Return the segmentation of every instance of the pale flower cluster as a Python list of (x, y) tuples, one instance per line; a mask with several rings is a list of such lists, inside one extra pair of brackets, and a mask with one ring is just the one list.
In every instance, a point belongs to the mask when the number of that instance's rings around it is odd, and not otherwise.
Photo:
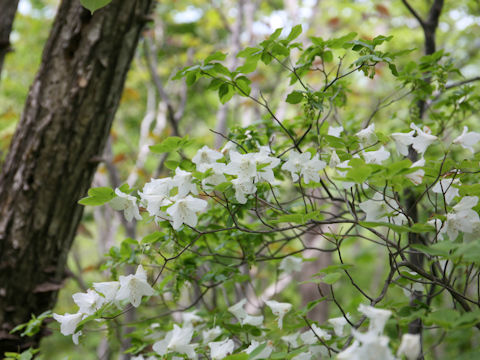
[(127, 300), (135, 307), (139, 307), (142, 296), (151, 296), (155, 294), (154, 289), (147, 283), (147, 276), (142, 266), (143, 265), (139, 265), (134, 275), (120, 276), (119, 281), (103, 282), (93, 284), (93, 289), (88, 289), (86, 293), (77, 293), (71, 296), (79, 308), (78, 312), (74, 314), (67, 313), (63, 315), (53, 314), (54, 319), (58, 321), (61, 325), (61, 333), (66, 336), (72, 335), (74, 344), (78, 344), (78, 339), (82, 332), (80, 331), (75, 331), (78, 325), (82, 320), (95, 313), (106, 305), (113, 304), (118, 305), (122, 300)]

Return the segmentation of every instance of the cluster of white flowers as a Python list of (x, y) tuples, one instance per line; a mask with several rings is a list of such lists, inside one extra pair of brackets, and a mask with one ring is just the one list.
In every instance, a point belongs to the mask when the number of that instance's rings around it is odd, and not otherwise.
[(93, 289), (88, 289), (86, 293), (77, 293), (71, 296), (79, 308), (78, 312), (74, 314), (67, 313), (63, 315), (53, 314), (54, 319), (58, 321), (61, 325), (61, 333), (66, 336), (71, 335), (75, 344), (78, 344), (78, 338), (82, 333), (81, 331), (75, 332), (78, 325), (82, 320), (89, 316), (94, 314), (104, 306), (110, 304), (114, 304), (118, 306), (121, 301), (127, 300), (135, 307), (139, 307), (142, 296), (150, 296), (154, 295), (155, 291), (147, 282), (147, 276), (142, 266), (138, 265), (135, 275), (131, 274), (127, 276), (120, 276), (119, 281), (103, 282), (93, 284)]
[[(222, 183), (231, 183), (238, 203), (245, 204), (250, 196), (256, 194), (258, 184), (265, 182), (273, 185), (277, 183), (274, 172), (281, 162), (280, 158), (274, 156), (270, 148), (260, 146), (259, 151), (241, 154), (233, 143), (229, 142), (222, 153), (203, 146), (192, 159), (198, 172), (206, 174), (200, 182), (193, 173), (177, 168), (173, 176), (160, 179), (152, 179), (138, 192), (140, 199), (116, 189), (116, 197), (109, 202), (113, 209), (123, 211), (127, 221), (141, 220), (139, 205), (156, 221), (169, 221), (174, 230), (178, 230), (184, 225), (195, 227), (198, 222), (198, 215), (207, 208), (207, 201), (200, 197), (199, 188), (207, 193)], [(118, 306), (125, 299), (135, 307), (139, 306), (143, 296), (152, 296), (155, 292), (148, 283), (146, 274), (141, 264), (134, 275), (120, 276), (118, 281), (96, 283), (85, 293), (74, 294), (73, 299), (79, 308), (78, 313), (53, 316), (61, 325), (62, 335), (73, 335), (73, 341), (77, 344), (81, 331), (75, 331), (82, 320), (110, 304)], [(163, 338), (152, 345), (155, 355), (180, 354), (190, 359), (197, 359), (198, 348), (209, 351), (210, 358), (216, 360), (223, 359), (238, 349), (238, 344), (223, 334), (227, 332), (218, 326), (207, 328), (204, 319), (193, 312), (183, 314), (183, 324), (174, 324), (171, 330), (163, 334)], [(391, 315), (391, 311), (360, 305), (358, 310), (370, 320), (367, 333), (351, 328), (350, 333), (354, 340), (353, 344), (338, 354), (338, 359), (396, 359), (388, 345), (389, 340), (383, 333), (385, 325)], [(328, 355), (328, 349), (319, 341), (330, 341), (334, 333), (339, 339), (347, 336), (345, 329), (348, 322), (345, 317), (330, 318), (325, 329), (312, 322), (309, 330), (283, 336), (282, 340), (291, 348), (306, 347), (293, 360), (313, 359)], [(480, 217), (474, 209), (478, 202), (478, 196), (464, 196), (446, 215), (446, 220), (435, 219), (430, 222), (441, 236), (454, 240), (461, 231), (467, 241), (480, 233)], [(423, 182), (425, 161), (423, 157), (429, 146), (437, 139), (426, 126), (422, 130), (412, 122), (410, 132), (390, 134), (400, 155), (407, 156), (411, 146), (422, 157), (411, 165), (412, 171), (404, 176), (418, 186)], [(289, 172), (294, 183), (301, 180), (306, 184), (321, 181), (320, 173), (327, 166), (318, 153), (291, 150), (280, 169)], [(398, 203), (393, 198), (376, 191), (371, 198), (359, 203), (359, 207), (365, 214), (365, 222), (388, 222), (398, 225), (406, 225), (407, 219)], [(361, 148), (352, 158), (363, 158), (366, 164), (383, 164), (392, 154), (382, 145), (376, 150), (378, 139), (373, 123), (356, 134)], [(248, 314), (244, 307), (248, 300), (244, 299), (228, 308), (242, 326), (264, 327), (264, 315)], [(443, 195), (447, 206), (459, 196), (459, 179), (444, 178), (431, 187), (432, 192)], [(396, 356), (406, 356), (409, 360), (417, 358), (421, 351), (418, 335), (404, 334)], [(274, 350), (274, 343), (259, 337), (250, 339), (249, 346), (242, 350), (248, 355), (263, 345), (263, 350), (250, 359), (268, 358)], [(284, 316), (291, 311), (293, 305), (265, 299), (265, 304), (276, 318), (278, 328), (282, 329)], [(335, 150), (331, 149), (329, 167), (344, 178), (353, 164), (350, 160), (341, 161)], [(452, 142), (474, 152), (474, 147), (480, 140), (480, 134), (471, 132), (465, 127), (463, 133)], [(302, 258), (290, 256), (283, 259), (279, 268), (286, 274), (301, 270)], [(344, 129), (340, 126), (328, 128), (328, 136), (340, 137)], [(350, 189), (354, 182), (342, 181), (343, 188)], [(141, 354), (133, 359), (145, 359)], [(364, 190), (369, 188), (368, 184), (363, 183)]]
[(316, 182), (320, 182), (320, 177), (319, 172), (326, 167), (326, 162), (319, 160), (319, 155), (315, 154), (312, 159), (312, 154), (308, 152), (300, 153), (296, 151), (292, 151), (289, 155), (288, 161), (282, 165), (282, 170), (290, 171), (293, 181), (298, 181), (300, 175), (303, 176), (303, 179), (306, 185), (311, 181)]
[[(392, 360), (396, 359), (388, 345), (390, 339), (382, 334), (386, 324), (391, 315), (391, 311), (361, 304), (358, 310), (369, 319), (369, 326), (368, 331), (364, 333), (351, 328), (351, 334), (355, 341), (347, 348), (337, 355), (337, 360), (373, 360), (377, 359)], [(408, 360), (413, 360), (417, 359), (421, 352), (420, 339), (420, 335), (404, 334), (402, 338), (401, 344), (397, 352), (397, 356), (405, 355)]]
[[(229, 162), (225, 162), (224, 155), (220, 152), (204, 146), (197, 152), (192, 161), (196, 166), (197, 171), (204, 173), (208, 171), (212, 173), (201, 181), (202, 189), (208, 192), (215, 186), (228, 181), (226, 175), (230, 175), (230, 182), (233, 186), (236, 200), (242, 204), (246, 204), (248, 196), (256, 193), (258, 183), (267, 182), (274, 185), (276, 181), (273, 171), (280, 163), (280, 159), (273, 156), (268, 147), (261, 146), (259, 151), (245, 154), (241, 154), (233, 148), (228, 147)], [(168, 220), (174, 229), (178, 230), (183, 224), (193, 227), (197, 225), (198, 219), (198, 214), (207, 208), (207, 202), (193, 195), (198, 195), (198, 190), (192, 173), (177, 168), (173, 177), (154, 179), (144, 185), (143, 189), (140, 193), (140, 205), (144, 207), (150, 216), (154, 217), (156, 221)], [(288, 160), (283, 164), (282, 169), (290, 171), (294, 180), (298, 180), (301, 174), (305, 183), (320, 180), (319, 171), (326, 167), (326, 162), (319, 160), (319, 154), (313, 156), (308, 152), (302, 154), (292, 151)], [(117, 188), (114, 193), (118, 196), (111, 200), (110, 204), (115, 210), (124, 211), (125, 218), (130, 222), (133, 218), (141, 220), (136, 197), (125, 193)]]
[[(208, 176), (202, 179), (201, 186), (204, 191), (208, 192), (221, 183), (230, 182), (235, 190), (235, 198), (240, 204), (245, 204), (249, 196), (256, 193), (258, 183), (265, 182), (277, 184), (273, 171), (280, 163), (280, 159), (272, 155), (271, 148), (261, 145), (258, 152), (241, 154), (234, 143), (229, 141), (222, 152), (211, 149), (205, 146), (198, 150), (192, 161), (196, 166), (197, 171), (204, 173), (209, 172)], [(207, 208), (207, 202), (201, 198), (195, 197), (198, 193), (197, 185), (192, 173), (177, 168), (173, 177), (152, 180), (144, 186), (143, 191), (139, 192), (140, 198), (140, 205), (144, 207), (148, 213), (158, 221), (168, 220), (177, 231), (183, 224), (193, 227), (197, 225), (199, 214)], [(427, 149), (438, 138), (432, 134), (428, 127), (421, 128), (411, 122), (409, 133), (394, 133), (390, 135), (395, 142), (397, 151), (400, 155), (407, 156), (410, 146), (422, 157), (410, 166), (416, 170), (404, 175), (417, 186), (423, 182), (425, 161), (423, 156)], [(282, 170), (290, 172), (293, 181), (299, 181), (301, 176), (306, 184), (320, 181), (320, 173), (327, 165), (320, 157), (318, 153), (302, 152), (291, 150), (288, 157), (281, 167)], [(379, 142), (375, 130), (375, 125), (371, 124), (366, 128), (356, 133), (362, 150), (359, 154), (354, 154), (353, 158), (363, 157), (367, 164), (381, 164), (390, 158), (390, 153), (383, 145), (377, 150), (366, 149)], [(373, 198), (360, 204), (361, 209), (367, 213), (367, 221), (387, 221), (386, 214), (398, 210), (393, 201), (380, 199), (378, 193)], [(141, 219), (137, 203), (137, 198), (115, 189), (116, 197), (110, 203), (115, 210), (123, 210), (127, 220)], [(480, 133), (470, 132), (466, 126), (463, 133), (452, 142), (473, 151), (473, 146), (480, 141)], [(436, 184), (431, 191), (444, 194), (448, 204), (458, 193), (458, 189), (450, 185), (458, 183), (458, 180), (446, 185), (447, 179)], [(331, 149), (329, 166), (337, 171), (340, 176), (346, 176), (346, 170), (350, 168), (349, 160), (341, 161), (335, 150)], [(328, 136), (340, 137), (344, 130), (342, 126), (332, 127), (328, 129)], [(397, 211), (396, 215), (388, 219), (396, 224), (401, 224), (406, 221), (405, 216)], [(345, 180), (342, 184), (345, 189), (351, 188), (355, 183)]]
[(480, 232), (480, 215), (472, 208), (477, 205), (479, 200), (477, 196), (465, 196), (453, 207), (452, 212), (447, 213), (446, 220), (442, 223), (441, 219), (434, 219), (429, 221), (429, 224), (435, 226), (437, 231), (444, 239), (446, 234), (450, 240), (453, 241), (457, 238), (459, 232), (464, 232), (464, 241), (469, 241), (477, 239)]
[(360, 209), (364, 211), (366, 215), (365, 221), (378, 222), (390, 222), (397, 225), (401, 225), (407, 223), (407, 219), (405, 215), (399, 211), (399, 207), (395, 200), (382, 196), (384, 195), (378, 192), (373, 195), (372, 199), (367, 200), (359, 204)]

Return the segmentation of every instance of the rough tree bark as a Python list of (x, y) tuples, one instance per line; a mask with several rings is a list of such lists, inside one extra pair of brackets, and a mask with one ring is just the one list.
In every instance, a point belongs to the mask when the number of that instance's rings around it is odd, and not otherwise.
[(38, 314), (53, 307), (63, 278), (68, 251), (73, 241), (83, 208), (77, 204), (78, 199), (85, 195), (102, 154), (121, 95), (127, 71), (129, 67), (143, 27), (148, 20), (154, 0), (114, 1), (93, 15), (81, 6), (79, 0), (62, 0), (42, 57), (42, 63), (28, 95), (23, 114), (14, 136), (0, 176), (0, 355), (7, 351), (17, 351), (37, 344), (42, 334), (31, 340), (8, 334), (15, 325), (28, 321), (32, 314)]
[(4, 59), (7, 53), (11, 50), (10, 43), (9, 39), (11, 31), (19, 0), (0, 0), (0, 79), (3, 67)]

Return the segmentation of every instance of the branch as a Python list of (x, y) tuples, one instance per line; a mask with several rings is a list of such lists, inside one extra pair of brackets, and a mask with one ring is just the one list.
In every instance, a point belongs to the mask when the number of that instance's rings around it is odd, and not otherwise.
[(150, 74), (159, 94), (161, 98), (165, 103), (167, 107), (167, 118), (172, 128), (173, 136), (180, 136), (178, 128), (178, 122), (175, 116), (175, 112), (169, 97), (166, 92), (164, 88), (161, 80), (157, 72), (157, 64), (155, 56), (153, 52), (154, 46), (150, 38), (145, 36), (144, 48), (145, 52), (145, 57), (148, 67)]
[(473, 82), (478, 81), (480, 81), (480, 76), (479, 76), (472, 78), (461, 81), (447, 85), (446, 86), (445, 88), (446, 90), (460, 86)]
[(426, 25), (424, 21), (416, 11), (408, 2), (407, 0), (402, 0), (403, 4), (406, 6), (409, 11), (418, 21), (422, 28), (425, 28), (425, 24)]

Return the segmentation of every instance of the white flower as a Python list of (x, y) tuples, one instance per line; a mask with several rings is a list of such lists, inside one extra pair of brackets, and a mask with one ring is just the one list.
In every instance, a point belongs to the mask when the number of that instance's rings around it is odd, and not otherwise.
[(415, 132), (414, 130), (407, 133), (395, 133), (391, 134), (391, 136), (395, 142), (397, 151), (400, 154), (404, 156), (408, 156), (409, 150), (409, 146), (413, 144), (414, 138), (413, 136)]
[(329, 163), (329, 167), (334, 168), (340, 164), (341, 163), (340, 159), (335, 151), (333, 151), (331, 155)]
[(212, 168), (213, 174), (207, 177), (202, 180), (202, 186), (206, 191), (210, 191), (213, 190), (213, 187), (227, 181), (227, 180), (224, 174), (226, 168), (226, 164), (222, 163), (214, 163), (209, 165), (211, 170)]
[(117, 293), (116, 298), (117, 301), (121, 301), (127, 299), (134, 307), (138, 307), (140, 304), (142, 296), (150, 296), (154, 295), (155, 291), (147, 282), (147, 277), (142, 265), (139, 265), (136, 271), (135, 275), (131, 274), (127, 276), (120, 276), (119, 279), (120, 287)]
[(237, 146), (234, 142), (230, 141), (227, 141), (227, 142), (221, 150), (222, 155), (223, 154), (227, 154), (231, 152), (229, 151), (236, 151), (237, 147)]
[[(418, 185), (422, 183), (425, 172), (423, 169), (419, 169), (415, 171), (404, 176), (410, 180), (416, 185)], [(422, 158), (421, 159), (412, 164), (411, 167), (412, 168), (425, 166), (425, 160), (426, 159)]]
[(262, 151), (252, 154), (257, 164), (263, 165), (257, 172), (255, 179), (255, 182), (259, 182), (264, 181), (270, 183), (274, 183), (275, 179), (273, 169), (279, 165), (280, 161), (278, 158), (269, 156), (269, 152), (267, 152), (263, 149), (260, 150)]
[(76, 293), (71, 296), (79, 308), (79, 312), (84, 314), (91, 315), (101, 308), (106, 300), (93, 290), (88, 288), (87, 293)]
[(300, 337), (304, 344), (308, 344), (310, 345), (318, 342), (318, 338), (321, 338), (325, 340), (329, 340), (331, 339), (331, 335), (326, 331), (319, 327), (315, 324), (311, 324), (311, 329), (301, 334)]
[(434, 142), (437, 138), (437, 137), (430, 134), (430, 130), (428, 127), (424, 127), (424, 131), (423, 131), (417, 126), (413, 123), (411, 123), (410, 128), (416, 131), (416, 135), (413, 139), (412, 146), (419, 154), (423, 154), (427, 149), (430, 144)]
[(420, 334), (410, 334), (406, 333), (402, 337), (401, 343), (398, 349), (397, 356), (402, 357), (400, 356), (405, 355), (408, 360), (416, 360), (419, 356), (421, 352)]
[(93, 286), (96, 291), (104, 296), (105, 300), (105, 302), (111, 302), (115, 300), (120, 284), (118, 281), (114, 281), (110, 282), (107, 282), (93, 283)]
[(247, 195), (250, 195), (255, 193), (257, 189), (255, 185), (251, 179), (238, 178), (231, 181), (235, 190), (235, 197), (238, 202), (244, 205), (247, 201)]
[(245, 308), (243, 308), (247, 301), (246, 299), (242, 299), (237, 303), (228, 308), (228, 311), (234, 315), (240, 323), (241, 322), (248, 316), (246, 315), (248, 315), (244, 309)]
[(340, 137), (340, 135), (344, 130), (343, 126), (336, 127), (330, 126), (328, 130), (328, 135), (336, 137)]
[(188, 326), (181, 328), (178, 325), (174, 324), (174, 329), (167, 333), (166, 337), (162, 340), (157, 342), (153, 344), (153, 350), (159, 355), (163, 356), (170, 352), (176, 352), (187, 355), (188, 359), (195, 359), (197, 358), (196, 354), (194, 350), (197, 344), (190, 344), (193, 334), (194, 330), (192, 327)]
[(269, 300), (265, 301), (266, 304), (271, 310), (274, 315), (277, 316), (278, 323), (278, 327), (282, 330), (283, 321), (283, 317), (291, 310), (292, 306), (290, 303), (281, 303), (273, 300), (267, 301)]
[(392, 313), (390, 310), (380, 309), (375, 308), (371, 306), (360, 304), (358, 310), (366, 316), (370, 320), (369, 327), (369, 331), (378, 335), (382, 333), (385, 325)]
[(356, 135), (359, 139), (360, 142), (365, 146), (369, 146), (375, 144), (378, 138), (377, 137), (375, 133), (375, 126), (376, 125), (372, 124), (371, 125), (364, 129), (358, 132)]
[(431, 189), (434, 193), (444, 194), (445, 200), (448, 205), (456, 196), (459, 196), (459, 189), (453, 186), (454, 185), (458, 185), (460, 180), (456, 179), (450, 178), (448, 179), (443, 179), (436, 183)]
[(77, 326), (80, 322), (85, 314), (79, 313), (72, 314), (66, 313), (63, 315), (61, 315), (54, 313), (53, 318), (61, 324), (61, 328), (60, 330), (62, 334), (66, 336), (74, 334), (75, 330)]
[[(226, 177), (221, 173), (215, 173), (203, 179), (201, 183), (203, 188), (207, 191), (212, 191), (215, 186), (218, 185), (227, 181)], [(226, 166), (224, 164), (220, 164), (218, 165), (222, 165)]]
[(299, 179), (299, 175), (302, 171), (305, 164), (310, 160), (311, 156), (309, 152), (300, 153), (296, 151), (291, 151), (288, 160), (282, 165), (281, 169), (291, 172), (292, 179), (295, 183)]
[(234, 344), (233, 340), (229, 339), (225, 339), (225, 340), (217, 342), (213, 342), (209, 343), (209, 344), (211, 355), (212, 360), (220, 360), (224, 358), (228, 355), (232, 353), (234, 349)]
[(390, 348), (388, 346), (389, 339), (385, 336), (381, 336), (375, 333), (370, 331), (366, 333), (362, 333), (352, 329), (352, 334), (354, 338), (362, 345), (355, 347), (351, 353), (352, 357), (344, 357), (342, 352), (342, 356), (338, 355), (337, 359), (360, 360), (375, 360), (379, 359), (386, 360), (395, 360), (395, 358), (391, 352)]
[(468, 132), (468, 127), (464, 125), (464, 129), (461, 135), (455, 139), (453, 141), (454, 144), (458, 144), (460, 145), (464, 148), (470, 150), (474, 154), (474, 150), (473, 146), (477, 144), (480, 140), (480, 133), (474, 132)]
[(299, 334), (300, 333), (296, 332), (295, 333), (281, 337), (282, 340), (287, 343), (289, 347), (295, 348), (298, 347), (298, 342), (297, 340), (299, 336)]
[(168, 205), (168, 201), (165, 200), (170, 196), (170, 192), (173, 188), (174, 184), (171, 177), (167, 178), (157, 179), (151, 179), (151, 181), (145, 184), (143, 188), (143, 192), (139, 192), (140, 197), (146, 209), (151, 216), (158, 216), (160, 213), (160, 207)]
[(293, 256), (289, 256), (282, 259), (282, 260), (280, 264), (279, 269), (283, 271), (288, 274), (301, 271), (303, 262), (302, 258), (297, 257)]
[(72, 340), (75, 345), (78, 345), (79, 343), (79, 337), (84, 333), (81, 331), (79, 331), (75, 333), (72, 336)]
[[(366, 215), (365, 221), (380, 222), (389, 222), (400, 225), (408, 220), (406, 218), (402, 213), (396, 212), (398, 207), (398, 206), (394, 200), (388, 198), (384, 199), (382, 193), (375, 193), (371, 200), (367, 200), (359, 204), (360, 209), (364, 211)], [(385, 215), (392, 212), (396, 213), (389, 218)]]
[(327, 321), (334, 327), (334, 331), (336, 335), (341, 337), (344, 336), (344, 328), (348, 323), (344, 316), (340, 316), (342, 317), (332, 318)]
[(207, 344), (211, 342), (216, 339), (216, 338), (222, 334), (222, 331), (220, 327), (218, 326), (215, 327), (215, 328), (207, 330), (202, 331), (203, 344)]
[(219, 151), (213, 150), (206, 146), (204, 146), (198, 150), (195, 156), (193, 157), (192, 162), (196, 165), (196, 169), (201, 172), (206, 172), (210, 167), (217, 162), (217, 160), (221, 159), (223, 156)]
[(257, 173), (257, 168), (256, 161), (253, 154), (241, 154), (235, 151), (230, 151), (230, 161), (227, 165), (225, 169), (225, 174), (236, 175), (240, 179), (249, 180), (256, 177)]
[(383, 144), (379, 150), (373, 151), (363, 152), (363, 155), (366, 163), (381, 164), (390, 157), (390, 152), (385, 149)]
[(197, 310), (195, 310), (191, 312), (183, 312), (182, 314), (183, 326), (190, 326), (195, 325), (199, 323), (204, 322), (204, 319), (201, 317), (197, 315)]
[[(249, 360), (266, 359), (268, 359), (273, 351), (273, 347), (271, 342), (267, 340), (265, 348), (258, 354), (252, 357), (249, 357)], [(250, 354), (261, 345), (260, 343), (255, 340), (252, 340), (249, 346), (244, 352), (248, 354)]]
[(365, 360), (360, 357), (360, 355), (358, 351), (360, 347), (360, 346), (359, 342), (355, 340), (350, 346), (341, 352), (337, 354), (337, 360)]
[(135, 219), (140, 220), (143, 218), (140, 215), (139, 210), (137, 204), (137, 198), (133, 196), (124, 193), (117, 188), (115, 191), (116, 197), (109, 202), (110, 206), (115, 210), (120, 211), (124, 210), (124, 215), (126, 220), (130, 222), (135, 216)]
[(207, 202), (204, 200), (192, 197), (190, 194), (186, 197), (178, 200), (166, 210), (167, 214), (172, 217), (172, 226), (176, 231), (183, 225), (181, 224), (186, 224), (192, 227), (196, 227), (198, 220), (197, 213), (205, 210), (207, 206)]
[(183, 170), (177, 167), (175, 172), (175, 176), (173, 178), (173, 184), (178, 188), (178, 192), (175, 198), (183, 198), (190, 193), (197, 195), (198, 193), (195, 183), (192, 182), (193, 177), (191, 173)]
[(467, 233), (472, 233), (480, 224), (480, 218), (477, 212), (472, 209), (478, 202), (478, 196), (464, 196), (458, 204), (453, 207), (453, 212), (447, 214), (447, 218), (445, 226), (445, 230), (449, 236), (450, 240), (454, 241), (458, 235), (458, 232), (461, 231)]
[(258, 316), (254, 316), (250, 315), (247, 314), (247, 315), (241, 322), (242, 325), (248, 325), (255, 326), (257, 327), (262, 325), (263, 323), (264, 318), (262, 315)]
[(320, 177), (319, 172), (320, 171), (326, 167), (326, 162), (319, 160), (319, 155), (315, 153), (315, 156), (310, 160), (305, 163), (302, 169), (301, 174), (303, 176), (305, 184), (307, 184), (311, 181), (315, 182), (319, 182), (320, 181)]
[(290, 171), (293, 181), (297, 181), (299, 179), (299, 175), (303, 176), (305, 184), (308, 184), (310, 181), (319, 182), (320, 178), (319, 171), (326, 167), (326, 162), (319, 160), (319, 155), (315, 154), (313, 158), (311, 158), (311, 154), (307, 152), (301, 154), (295, 151), (292, 151), (289, 156), (289, 160), (282, 165), (282, 170)]

